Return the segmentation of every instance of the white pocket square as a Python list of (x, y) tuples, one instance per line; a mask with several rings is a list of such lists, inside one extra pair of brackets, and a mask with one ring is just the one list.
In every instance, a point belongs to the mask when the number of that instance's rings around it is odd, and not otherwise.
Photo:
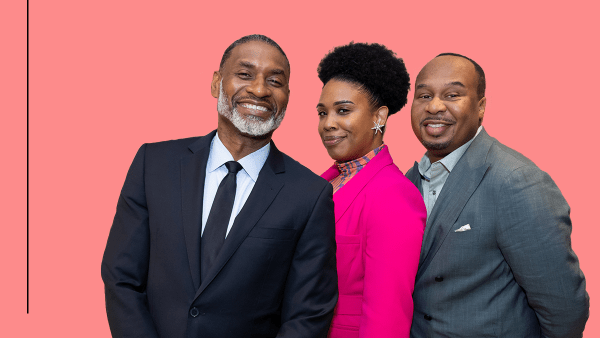
[(466, 231), (471, 230), (471, 228), (469, 224), (465, 224), (467, 225), (464, 225), (458, 229), (455, 230), (455, 232), (462, 232)]

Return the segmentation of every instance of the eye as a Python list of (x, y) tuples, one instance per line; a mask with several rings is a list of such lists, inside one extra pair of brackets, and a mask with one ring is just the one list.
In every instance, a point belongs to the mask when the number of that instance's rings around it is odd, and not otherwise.
[(241, 78), (246, 79), (251, 77), (251, 75), (247, 72), (237, 72), (239, 73), (235, 74)]
[(429, 99), (432, 97), (428, 94), (422, 94), (418, 96), (418, 98), (423, 99)]
[(459, 94), (455, 93), (450, 93), (452, 94), (448, 94), (447, 97), (452, 99), (457, 98), (460, 96)]
[(338, 110), (338, 114), (345, 115), (349, 113), (347, 112), (351, 112), (350, 111), (349, 109), (341, 108), (339, 109)]
[(325, 116), (328, 114), (324, 111), (317, 111), (319, 117), (320, 116)]
[(282, 82), (277, 79), (269, 79), (269, 82), (274, 86), (279, 87), (283, 86)]

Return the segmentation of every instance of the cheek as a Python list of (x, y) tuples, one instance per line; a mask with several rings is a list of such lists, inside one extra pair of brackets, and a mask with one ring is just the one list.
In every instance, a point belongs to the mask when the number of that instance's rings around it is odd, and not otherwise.
[(370, 129), (372, 127), (367, 123), (371, 121), (360, 121), (360, 124), (353, 125), (352, 142), (356, 145), (354, 146), (363, 147), (367, 144), (371, 144), (373, 140), (374, 130)]
[(288, 95), (287, 95), (283, 92), (279, 93), (275, 97), (275, 99), (278, 105), (280, 110), (283, 109), (285, 109), (288, 103), (289, 97)]
[(411, 124), (413, 127), (413, 129), (418, 126), (420, 121), (422, 117), (422, 113), (423, 109), (422, 109), (417, 105), (413, 104), (411, 107)]
[(325, 120), (324, 118), (320, 118), (318, 123), (317, 126), (318, 132), (320, 136), (322, 136), (324, 132), (324, 126)]

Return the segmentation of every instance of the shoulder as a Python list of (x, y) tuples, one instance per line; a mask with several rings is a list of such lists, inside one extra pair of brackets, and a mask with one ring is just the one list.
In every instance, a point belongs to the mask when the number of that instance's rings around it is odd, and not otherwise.
[(489, 153), (488, 158), (492, 163), (501, 168), (508, 170), (513, 170), (522, 167), (529, 167), (529, 166), (537, 168), (534, 162), (519, 152), (503, 144), (497, 140), (493, 139), (494, 141), (491, 147)]
[(283, 152), (280, 152), (282, 156), (285, 167), (286, 179), (286, 184), (296, 185), (303, 186), (307, 189), (316, 189), (319, 191), (323, 190), (328, 183), (325, 179), (314, 173), (309, 169)]
[(505, 203), (514, 204), (518, 200), (517, 195), (537, 196), (547, 198), (554, 196), (562, 200), (562, 194), (549, 174), (540, 169), (534, 162), (519, 152), (501, 143), (493, 138), (493, 142), (487, 155), (486, 161), (490, 166), (484, 177), (484, 183), (496, 196), (498, 201), (504, 201)]
[(418, 189), (399, 169), (394, 163), (387, 165), (377, 172), (365, 187), (365, 193), (369, 196), (368, 200), (372, 200), (373, 202), (393, 207), (408, 206), (412, 209), (420, 209), (424, 206), (422, 197)]
[(181, 157), (182, 155), (189, 154), (190, 152), (189, 146), (193, 144), (203, 137), (193, 137), (180, 139), (163, 141), (145, 144), (147, 154), (151, 155), (170, 156), (168, 157), (175, 156)]
[(494, 138), (494, 141), (489, 151), (487, 160), (491, 165), (491, 169), (494, 175), (496, 176), (504, 182), (508, 182), (512, 180), (516, 177), (520, 177), (527, 176), (531, 178), (542, 177), (549, 177), (549, 175), (543, 171), (532, 161), (524, 155), (517, 151), (503, 144)]

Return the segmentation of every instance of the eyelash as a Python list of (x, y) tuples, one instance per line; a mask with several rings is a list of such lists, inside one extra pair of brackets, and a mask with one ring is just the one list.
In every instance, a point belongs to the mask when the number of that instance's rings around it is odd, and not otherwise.
[[(424, 94), (419, 96), (420, 99), (431, 99), (432, 97), (432, 96), (428, 94)], [(452, 99), (460, 96), (459, 94), (449, 94), (445, 96)]]
[[(349, 113), (350, 111), (350, 109), (341, 108), (337, 110), (337, 113), (340, 115), (345, 115)], [(323, 111), (317, 111), (318, 116), (326, 116), (327, 114), (327, 112)]]
[[(268, 79), (267, 81), (271, 83), (275, 86), (277, 87), (282, 86), (282, 83), (280, 81), (273, 79)], [(247, 79), (251, 77), (251, 74), (244, 72), (240, 72), (235, 75), (237, 75), (242, 78), (245, 79)]]

